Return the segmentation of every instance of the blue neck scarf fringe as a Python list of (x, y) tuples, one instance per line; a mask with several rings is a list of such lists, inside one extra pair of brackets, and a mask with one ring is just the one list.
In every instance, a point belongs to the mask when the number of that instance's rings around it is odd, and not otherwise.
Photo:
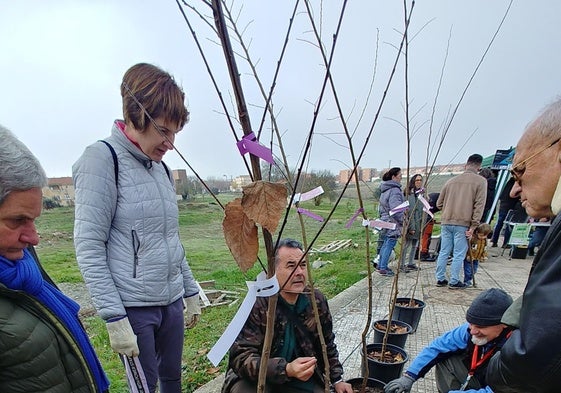
[(109, 382), (101, 366), (87, 335), (78, 318), (79, 305), (56, 288), (44, 280), (37, 264), (28, 250), (24, 250), (24, 255), (22, 259), (13, 262), (0, 255), (0, 282), (11, 289), (24, 291), (38, 300), (58, 317), (66, 327), (74, 338), (84, 357), (95, 380), (97, 391), (101, 393), (108, 390)]

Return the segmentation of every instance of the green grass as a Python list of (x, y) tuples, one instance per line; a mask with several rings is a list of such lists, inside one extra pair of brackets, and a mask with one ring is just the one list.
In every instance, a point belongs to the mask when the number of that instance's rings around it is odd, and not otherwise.
[[(200, 281), (214, 280), (218, 289), (239, 291), (241, 298), (235, 306), (222, 306), (205, 308), (198, 326), (185, 332), (185, 343), (183, 359), (183, 378), (184, 392), (190, 393), (226, 369), (226, 358), (215, 369), (205, 356), (218, 339), (234, 315), (245, 294), (247, 280), (254, 280), (261, 267), (257, 264), (245, 274), (240, 271), (226, 246), (222, 231), (223, 209), (209, 197), (192, 202), (179, 202), (180, 235), (186, 250), (188, 260), (196, 279)], [(352, 239), (353, 247), (332, 253), (310, 255), (310, 263), (319, 258), (333, 262), (313, 271), (314, 286), (322, 290), (329, 299), (366, 276), (365, 231), (360, 225), (361, 216), (349, 230), (344, 226), (359, 206), (356, 199), (347, 198), (342, 200), (332, 217), (318, 236), (313, 246), (317, 248), (335, 240)], [(72, 236), (74, 213), (72, 208), (57, 208), (44, 212), (37, 222), (37, 227), (41, 237), (41, 242), (37, 250), (42, 263), (56, 283), (82, 281), (75, 259)], [(112, 384), (111, 393), (127, 392), (123, 367), (115, 353), (111, 350), (104, 323), (97, 317), (89, 317), (84, 320), (89, 335)], [(282, 237), (289, 236), (301, 240), (302, 233), (296, 212), (291, 209)], [(308, 244), (314, 239), (323, 224), (303, 215)], [(316, 207), (310, 202), (303, 203), (302, 207), (326, 218), (333, 206), (325, 199), (322, 205)], [(365, 208), (369, 217), (374, 217), (374, 202), (369, 200)], [(238, 195), (220, 195), (221, 203), (225, 204)], [(266, 266), (265, 250), (261, 245), (260, 258)], [(371, 244), (375, 244), (375, 238), (371, 236)], [(278, 238), (278, 233), (273, 235), (273, 239)]]

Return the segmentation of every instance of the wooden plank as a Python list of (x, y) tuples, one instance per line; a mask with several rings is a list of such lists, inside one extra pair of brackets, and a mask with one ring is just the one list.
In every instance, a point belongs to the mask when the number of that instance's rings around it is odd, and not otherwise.
[(317, 249), (312, 248), (311, 252), (324, 253), (329, 253), (348, 247), (352, 244), (352, 239), (347, 239), (345, 240), (337, 240), (333, 241), (328, 244), (321, 247)]
[(199, 294), (200, 298), (205, 306), (211, 305), (210, 304), (210, 302), (204, 290), (201, 285), (197, 280), (196, 282), (199, 290)]
[(200, 287), (205, 288), (214, 288), (215, 286), (215, 280), (206, 280), (208, 281), (203, 281), (199, 282)]

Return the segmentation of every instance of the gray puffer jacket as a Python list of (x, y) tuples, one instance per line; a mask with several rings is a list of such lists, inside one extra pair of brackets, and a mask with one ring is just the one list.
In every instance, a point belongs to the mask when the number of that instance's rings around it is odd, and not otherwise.
[(401, 188), (401, 184), (393, 180), (389, 180), (387, 181), (383, 181), (380, 186), (381, 192), (379, 205), (380, 219), (387, 222), (395, 223), (397, 227), (393, 230), (387, 230), (386, 236), (393, 237), (397, 237), (401, 236), (402, 228), (403, 226), (404, 212), (399, 212), (390, 216), (390, 211), (405, 201)]
[(125, 307), (152, 306), (168, 305), (180, 298), (198, 293), (198, 289), (185, 255), (179, 236), (177, 203), (174, 187), (162, 164), (151, 160), (123, 134), (123, 121), (115, 121), (110, 138), (105, 139), (114, 147), (118, 160), (118, 187), (116, 183), (112, 156), (108, 147), (100, 142), (89, 145), (73, 167), (76, 207), (74, 233), (77, 261), (100, 317), (106, 320), (114, 317), (126, 315)]

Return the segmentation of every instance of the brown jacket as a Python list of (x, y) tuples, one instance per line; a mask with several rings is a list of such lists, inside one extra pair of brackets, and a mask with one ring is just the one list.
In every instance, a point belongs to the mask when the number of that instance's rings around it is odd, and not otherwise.
[[(301, 294), (296, 304), (296, 312), (289, 316), (289, 311), (280, 297), (277, 303), (273, 339), (270, 356), (267, 367), (267, 384), (283, 384), (291, 380), (286, 374), (287, 360), (278, 356), (283, 346), (287, 324), (293, 324), (298, 352), (297, 356), (315, 356), (318, 362), (316, 369), (323, 374), (324, 364), (320, 341), (309, 295)], [(222, 392), (228, 393), (235, 382), (242, 378), (257, 383), (266, 327), (268, 299), (259, 297), (256, 301), (249, 317), (230, 350), (228, 370), (226, 374)], [(338, 357), (338, 353), (334, 340), (332, 320), (327, 301), (324, 295), (316, 289), (315, 295), (329, 362), (331, 383), (338, 381), (344, 372)], [(323, 384), (318, 375), (314, 375), (318, 384)]]
[(441, 223), (444, 225), (457, 225), (474, 228), (480, 223), (485, 205), (487, 189), (487, 183), (485, 178), (479, 175), (471, 169), (467, 169), (465, 172), (447, 181), (442, 189), (437, 202), (437, 207), (442, 211), (441, 216)]
[(478, 239), (475, 233), (469, 241), (469, 248), (466, 257), (467, 261), (472, 261), (472, 260), (480, 262), (487, 259), (487, 254), (486, 249), (487, 243), (487, 239)]

